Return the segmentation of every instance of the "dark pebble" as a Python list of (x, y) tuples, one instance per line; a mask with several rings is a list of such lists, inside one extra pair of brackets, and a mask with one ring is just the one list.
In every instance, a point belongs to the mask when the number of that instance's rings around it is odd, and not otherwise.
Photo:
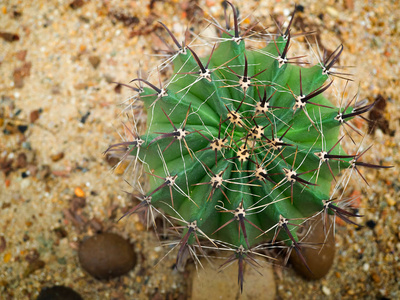
[(370, 229), (374, 229), (376, 225), (376, 222), (372, 220), (368, 220), (366, 223), (366, 224)]
[[(312, 272), (311, 274), (302, 261), (293, 250), (291, 255), (290, 261), (297, 273), (308, 279), (312, 279), (313, 280), (322, 278), (328, 273), (333, 263), (335, 252), (335, 244), (333, 231), (331, 227), (328, 234), (324, 232), (324, 225), (322, 219), (321, 214), (315, 218), (315, 219), (304, 224), (306, 227), (299, 229), (304, 232), (307, 232), (311, 226), (311, 230), (305, 238), (301, 240), (302, 247), (301, 252)], [(310, 243), (313, 248), (307, 247), (307, 243)], [(328, 230), (332, 220), (330, 219), (328, 223)], [(300, 239), (301, 234), (297, 233)]]
[(98, 279), (109, 279), (123, 275), (133, 269), (136, 264), (137, 259), (132, 245), (126, 240), (117, 234), (109, 233), (103, 233), (94, 236), (81, 243), (78, 254), (80, 263), (83, 269), (87, 271), (89, 274)]
[(6, 41), (8, 42), (12, 42), (19, 41), (19, 39), (20, 39), (18, 34), (7, 32), (0, 32), (0, 38), (2, 38)]
[(83, 300), (83, 298), (76, 292), (72, 289), (68, 287), (62, 286), (54, 286), (47, 288), (49, 287), (42, 288), (38, 297), (37, 300)]
[(84, 0), (73, 0), (70, 4), (69, 6), (73, 9), (77, 9), (81, 7), (85, 4)]
[(89, 111), (84, 115), (82, 116), (80, 122), (84, 124), (86, 122), (88, 117), (90, 116), (90, 112)]
[(25, 133), (28, 128), (28, 126), (26, 125), (20, 125), (17, 127), (19, 131), (23, 134)]

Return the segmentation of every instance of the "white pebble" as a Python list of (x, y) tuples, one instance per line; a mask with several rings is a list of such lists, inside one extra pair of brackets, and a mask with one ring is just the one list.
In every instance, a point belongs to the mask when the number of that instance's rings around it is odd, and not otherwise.
[(289, 16), (291, 12), (291, 10), (287, 8), (283, 10), (284, 17), (285, 16)]
[(370, 266), (368, 263), (365, 263), (363, 266), (363, 270), (366, 272), (369, 270)]
[(322, 286), (322, 292), (326, 295), (328, 296), (332, 294), (331, 293), (330, 289), (326, 286)]

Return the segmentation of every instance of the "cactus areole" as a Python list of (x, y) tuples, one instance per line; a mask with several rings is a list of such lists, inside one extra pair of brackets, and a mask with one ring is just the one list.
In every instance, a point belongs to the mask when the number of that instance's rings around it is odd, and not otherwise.
[(233, 9), (234, 26), (232, 30), (213, 23), (220, 35), (217, 42), (209, 47), (208, 55), (201, 57), (195, 53), (196, 47), (179, 43), (170, 30), (163, 24), (178, 49), (172, 54), (173, 74), (161, 87), (142, 78), (134, 79), (129, 87), (135, 91), (134, 103), (142, 102), (147, 112), (147, 130), (141, 137), (131, 130), (133, 139), (110, 146), (107, 152), (123, 153), (122, 158), (136, 160), (135, 168), (143, 172), (150, 182), (150, 189), (140, 198), (141, 202), (125, 215), (144, 210), (153, 217), (150, 210), (162, 211), (168, 222), (181, 232), (181, 240), (177, 244), (177, 263), (179, 264), (184, 252), (205, 254), (206, 249), (230, 249), (232, 253), (227, 262), (239, 261), (239, 284), (243, 285), (243, 262), (256, 264), (252, 257), (262, 245), (280, 244), (301, 254), (301, 243), (296, 234), (297, 227), (308, 218), (317, 214), (334, 215), (352, 223), (349, 217), (357, 216), (340, 207), (341, 194), (337, 190), (330, 192), (332, 181), (340, 186), (342, 178), (336, 177), (340, 172), (356, 169), (363, 179), (358, 167), (382, 167), (358, 161), (363, 153), (346, 154), (341, 145), (342, 138), (352, 138), (345, 132), (356, 130), (349, 121), (371, 109), (373, 105), (358, 105), (354, 98), (340, 106), (324, 97), (323, 92), (330, 88), (335, 77), (343, 78), (333, 71), (344, 46), (339, 46), (330, 56), (322, 58), (315, 66), (309, 66), (305, 57), (291, 57), (289, 47), (294, 38), (291, 34), (291, 21), (285, 30), (278, 24), (278, 34), (260, 35), (266, 42), (264, 48), (245, 48), (247, 38), (256, 39), (251, 25), (246, 31), (239, 28), (236, 9), (228, 2), (227, 9)]

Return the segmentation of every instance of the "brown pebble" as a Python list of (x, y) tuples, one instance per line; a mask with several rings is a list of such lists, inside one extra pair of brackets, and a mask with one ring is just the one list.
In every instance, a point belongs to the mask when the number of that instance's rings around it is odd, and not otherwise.
[(97, 56), (90, 56), (89, 59), (90, 64), (92, 65), (95, 70), (99, 65), (101, 61), (101, 59)]
[(68, 232), (66, 231), (64, 227), (61, 226), (56, 228), (55, 227), (54, 231), (58, 238), (62, 239), (68, 236)]
[(72, 198), (70, 205), (72, 211), (76, 211), (80, 209), (85, 207), (86, 203), (86, 198), (80, 197), (76, 197)]
[(62, 152), (60, 152), (56, 154), (50, 156), (53, 162), (56, 162), (62, 159), (63, 157), (64, 159), (64, 153)]
[(25, 260), (30, 263), (32, 263), (37, 260), (40, 256), (39, 252), (35, 249), (31, 249), (25, 257)]
[(17, 52), (16, 51), (15, 55), (17, 59), (21, 61), (25, 61), (26, 56), (27, 54), (27, 50), (21, 50)]
[(30, 70), (32, 66), (32, 63), (30, 62), (26, 62), (25, 64), (20, 67), (14, 69), (13, 75), (14, 81), (14, 86), (17, 88), (22, 88), (23, 86), (23, 78), (29, 76), (30, 74)]
[(121, 84), (117, 84), (114, 89), (115, 93), (120, 94), (122, 89), (122, 85)]
[(31, 112), (30, 115), (30, 122), (33, 123), (38, 119), (39, 119), (40, 115), (40, 110), (35, 110)]
[(6, 244), (7, 246), (5, 238), (2, 236), (0, 238), (0, 253), (4, 252), (6, 248)]
[(74, 88), (78, 90), (82, 90), (88, 88), (88, 84), (84, 83), (78, 83), (74, 85)]
[(38, 171), (38, 167), (34, 164), (28, 164), (27, 167), (27, 169), (32, 177), (35, 177), (37, 175)]
[(5, 41), (10, 42), (18, 41), (19, 39), (19, 35), (14, 33), (4, 32), (0, 32), (0, 37), (4, 39)]
[(45, 179), (51, 174), (51, 170), (49, 165), (42, 165), (40, 168), (40, 170), (38, 174), (38, 179), (41, 180)]
[(69, 6), (73, 9), (77, 9), (83, 6), (86, 3), (82, 0), (73, 0), (70, 4)]
[(16, 168), (25, 168), (27, 165), (27, 155), (24, 153), (19, 153), (16, 161)]
[(36, 260), (34, 261), (28, 265), (27, 269), (25, 270), (24, 275), (26, 277), (30, 275), (36, 271), (37, 270), (44, 268), (45, 264), (45, 262), (41, 260)]
[(381, 279), (379, 275), (378, 274), (374, 272), (371, 276), (372, 276), (372, 280), (376, 283), (380, 283)]
[(120, 276), (130, 271), (136, 264), (137, 258), (132, 245), (126, 240), (117, 234), (109, 233), (103, 233), (94, 236), (81, 243), (78, 253), (80, 263), (83, 269), (89, 273), (89, 274), (98, 279), (108, 279)]
[[(301, 240), (301, 243), (306, 243), (321, 244), (321, 246), (317, 245), (312, 248), (304, 246), (301, 248), (301, 252), (312, 272), (311, 274), (302, 261), (293, 250), (291, 256), (290, 261), (297, 273), (308, 279), (319, 279), (325, 276), (329, 271), (333, 263), (335, 252), (335, 247), (334, 234), (332, 229), (327, 233), (324, 232), (324, 226), (322, 218), (322, 213), (313, 219), (304, 224), (306, 226), (300, 230), (307, 233), (311, 226), (310, 232)], [(300, 239), (301, 234), (297, 233)], [(323, 246), (322, 243), (326, 243)]]

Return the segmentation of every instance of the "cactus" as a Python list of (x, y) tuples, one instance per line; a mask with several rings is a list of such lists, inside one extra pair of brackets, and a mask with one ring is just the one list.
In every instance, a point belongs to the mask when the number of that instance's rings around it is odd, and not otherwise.
[[(186, 253), (206, 255), (206, 249), (229, 249), (234, 252), (223, 265), (237, 260), (239, 265), (239, 284), (243, 289), (243, 263), (257, 265), (254, 256), (259, 250), (279, 242), (297, 254), (307, 264), (301, 253), (302, 244), (296, 234), (298, 226), (312, 216), (322, 213), (327, 227), (329, 220), (328, 215), (334, 215), (349, 223), (357, 224), (349, 218), (359, 216), (342, 208), (343, 194), (339, 188), (346, 185), (347, 176), (337, 177), (340, 172), (357, 173), (365, 181), (360, 168), (386, 168), (359, 160), (368, 149), (347, 154), (341, 146), (343, 138), (350, 139), (358, 150), (351, 135), (360, 131), (350, 123), (351, 119), (358, 117), (372, 109), (374, 104), (358, 104), (356, 96), (338, 107), (322, 94), (331, 87), (335, 78), (349, 80), (350, 75), (336, 72), (335, 67), (343, 50), (342, 44), (329, 56), (320, 59), (316, 65), (309, 67), (305, 57), (290, 57), (290, 44), (295, 37), (311, 33), (292, 34), (291, 28), (294, 12), (287, 28), (277, 24), (278, 34), (258, 34), (259, 38), (267, 42), (265, 48), (246, 48), (247, 37), (257, 38), (252, 31), (256, 24), (243, 31), (239, 28), (237, 10), (230, 2), (226, 2), (225, 16), (228, 8), (233, 10), (233, 29), (226, 18), (226, 28), (210, 20), (219, 35), (216, 43), (207, 48), (208, 54), (200, 58), (195, 47), (179, 43), (171, 31), (161, 22), (177, 48), (168, 61), (173, 63), (173, 75), (162, 85), (158, 86), (142, 78), (133, 79), (131, 85), (121, 84), (135, 91), (135, 95), (129, 103), (129, 108), (144, 106), (147, 113), (147, 130), (142, 136), (126, 125), (131, 139), (110, 146), (107, 152), (120, 154), (122, 160), (129, 159), (133, 161), (135, 170), (143, 171), (149, 183), (149, 190), (138, 198), (141, 202), (121, 217), (141, 211), (146, 212), (148, 220), (154, 222), (154, 210), (161, 212), (171, 226), (182, 234), (177, 246), (177, 265), (181, 264)], [(332, 181), (337, 185), (330, 193)]]

